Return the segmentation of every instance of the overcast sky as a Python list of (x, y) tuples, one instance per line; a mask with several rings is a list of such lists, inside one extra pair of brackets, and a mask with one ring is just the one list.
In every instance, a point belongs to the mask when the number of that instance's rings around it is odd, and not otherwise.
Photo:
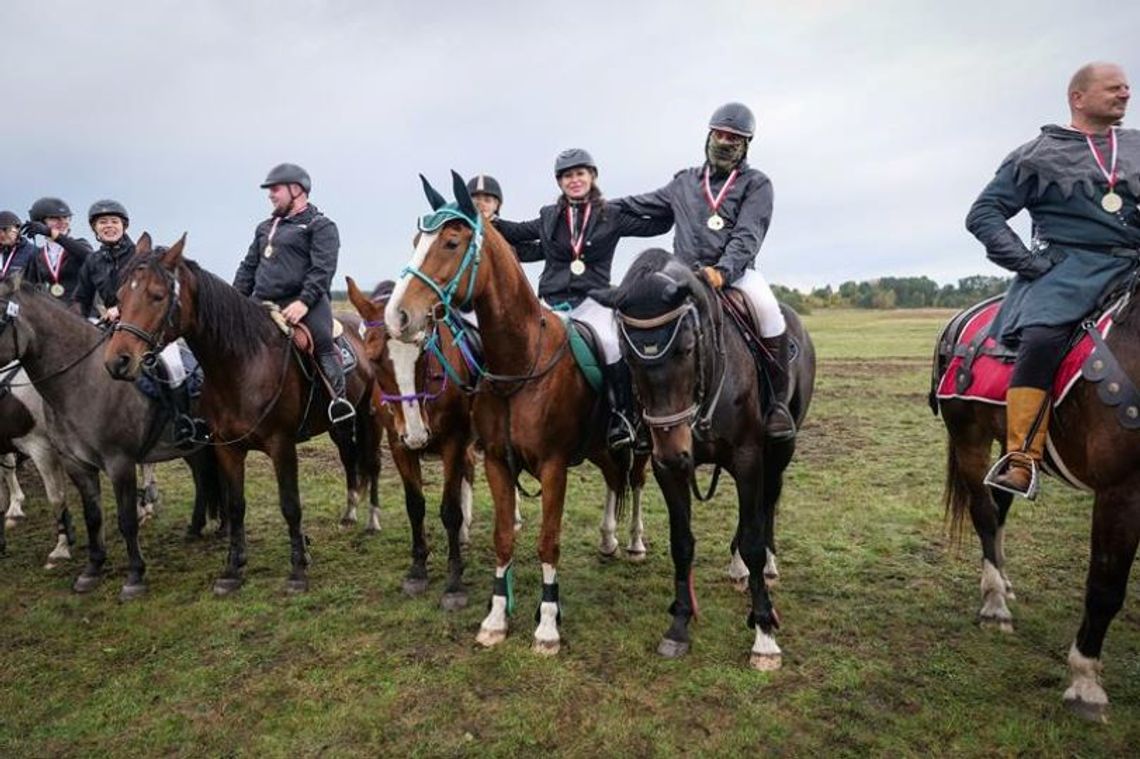
[[(190, 256), (229, 279), (269, 205), (258, 183), (278, 161), (300, 162), (314, 177), (313, 203), (339, 224), (342, 246), (336, 288), (348, 273), (365, 283), (394, 276), (408, 259), (415, 218), (427, 208), (416, 175), (422, 171), (449, 195), (448, 171), (493, 173), (504, 186), (506, 218), (531, 218), (556, 195), (551, 161), (563, 147), (586, 147), (600, 164), (600, 185), (610, 198), (655, 189), (683, 167), (700, 163), (708, 116), (724, 100), (745, 101), (760, 119), (749, 161), (773, 178), (776, 211), (759, 263), (771, 280), (801, 287), (888, 275), (928, 275), (944, 283), (973, 273), (998, 273), (961, 223), (969, 205), (1010, 149), (1032, 138), (1043, 123), (1068, 121), (1064, 89), (1071, 72), (1090, 59), (1116, 60), (1140, 80), (1140, 4), (1133, 2), (849, 2), (838, 0), (783, 2), (358, 2), (201, 0), (98, 2), (4, 2), (5, 39), (0, 48), (5, 87), (0, 205), (24, 216), (32, 200), (45, 193), (63, 196), (76, 212), (75, 226), (86, 232), (86, 207), (100, 196), (118, 199), (131, 210), (133, 234), (149, 229), (163, 243), (188, 230)], [(645, 242), (628, 239), (619, 250), (615, 278)]]

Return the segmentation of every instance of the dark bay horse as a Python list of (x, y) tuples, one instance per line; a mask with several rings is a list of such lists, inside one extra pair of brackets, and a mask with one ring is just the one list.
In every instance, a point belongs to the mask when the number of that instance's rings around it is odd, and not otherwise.
[[(1136, 307), (1137, 289), (1135, 285), (1127, 302), (1117, 314), (1104, 342), (1119, 368), (1120, 376), (1098, 383), (1087, 380), (1090, 365), (1108, 365), (1111, 359), (1098, 347), (1082, 371), (1083, 377), (1053, 411), (1049, 443), (1072, 477), (1094, 492), (1090, 560), (1087, 575), (1083, 619), (1067, 657), (1072, 681), (1063, 698), (1069, 709), (1087, 719), (1104, 720), (1109, 701), (1100, 681), (1101, 653), (1108, 626), (1123, 605), (1129, 575), (1140, 539), (1140, 430), (1124, 428), (1119, 419), (1131, 408), (1135, 417), (1137, 392), (1134, 383), (1140, 380), (1140, 311)], [(954, 534), (958, 534), (968, 512), (979, 538), (983, 554), (980, 623), (1012, 632), (1012, 616), (1006, 602), (1014, 598), (1005, 570), (1002, 533), (1012, 498), (1010, 493), (988, 487), (983, 483), (992, 462), (992, 451), (995, 440), (1004, 455), (1006, 414), (1003, 406), (959, 399), (940, 399), (934, 409), (942, 415), (949, 436), (945, 499)], [(1116, 382), (1118, 394), (1133, 399), (1115, 408), (1104, 404), (1097, 395)]]
[[(404, 487), (406, 509), (412, 533), (412, 563), (403, 582), (403, 591), (414, 597), (428, 590), (428, 545), (425, 527), (425, 502), (420, 458), (425, 454), (440, 455), (443, 466), (443, 492), (439, 514), (447, 534), (448, 552), (448, 575), (440, 605), (448, 611), (466, 607), (469, 598), (463, 580), (462, 544), (466, 543), (465, 526), (470, 520), (474, 458), (472, 452), (471, 398), (456, 380), (450, 380), (438, 366), (438, 375), (415, 347), (389, 339), (382, 317), (391, 289), (387, 289), (377, 301), (366, 296), (350, 276), (347, 281), (349, 299), (360, 315), (365, 349), (380, 390), (389, 448)], [(454, 345), (449, 356), (460, 381), (468, 378), (468, 370)]]
[(631, 487), (636, 500), (644, 481), (644, 458), (636, 462), (628, 451), (615, 455), (605, 445), (604, 401), (591, 389), (568, 348), (568, 332), (561, 319), (539, 302), (507, 241), (477, 213), (461, 177), (452, 173), (456, 203), (449, 204), (424, 180), (425, 191), (435, 212), (421, 220), (412, 260), (402, 275), (385, 311), (385, 322), (393, 339), (422, 345), (432, 333), (435, 320), (469, 304), (474, 308), (484, 343), (484, 369), (472, 411), (476, 432), (484, 447), (485, 472), (495, 506), (494, 541), (497, 563), (490, 611), (482, 623), (476, 641), (489, 647), (505, 640), (515, 599), (513, 585), (514, 521), (518, 472), (526, 470), (541, 482), (542, 516), (538, 550), (544, 580), (533, 649), (542, 654), (556, 654), (560, 647), (559, 561), (561, 524), (569, 468), (587, 457), (599, 467), (618, 507)]
[[(592, 292), (594, 299), (616, 310), (621, 328), (623, 354), (631, 367), (635, 386), (653, 441), (653, 469), (668, 506), (675, 587), (671, 624), (657, 650), (670, 659), (685, 654), (689, 647), (689, 621), (696, 611), (692, 569), (695, 542), (691, 528), (691, 493), (701, 499), (695, 480), (695, 467), (710, 462), (730, 473), (736, 482), (739, 501), (738, 525), (734, 544), (747, 568), (752, 608), (746, 623), (756, 634), (749, 661), (757, 670), (777, 669), (782, 655), (773, 635), (780, 623), (764, 580), (764, 568), (773, 543), (775, 511), (782, 487), (783, 472), (794, 454), (795, 441), (766, 442), (763, 426), (762, 400), (765, 390), (747, 343), (712, 290), (696, 277), (681, 261), (662, 249), (649, 249), (636, 258), (619, 287)], [(792, 364), (792, 394), (788, 404), (799, 427), (808, 410), (814, 386), (815, 360), (811, 340), (795, 312), (783, 307), (789, 333), (799, 350)]]
[(139, 544), (136, 463), (186, 458), (193, 474), (197, 493), (190, 533), (200, 533), (209, 513), (216, 513), (220, 498), (213, 452), (206, 448), (190, 454), (161, 439), (155, 443), (154, 428), (164, 411), (129, 384), (113, 381), (106, 373), (99, 350), (105, 337), (96, 327), (64, 308), (56, 299), (22, 284), (19, 277), (0, 283), (0, 364), (19, 359), (45, 404), (45, 420), (51, 442), (63, 458), (64, 468), (80, 493), (89, 541), (87, 565), (73, 585), (77, 593), (93, 590), (101, 581), (107, 553), (103, 538), (99, 472), (106, 472), (115, 491), (118, 524), (128, 551), (128, 575), (119, 598), (128, 600), (146, 593), (145, 565)]
[[(379, 427), (372, 409), (373, 378), (367, 362), (362, 360), (347, 378), (348, 395), (358, 411), (351, 429), (329, 428), (326, 392), (308, 364), (296, 358), (291, 340), (277, 327), (265, 308), (183, 256), (185, 236), (167, 250), (151, 251), (150, 237), (144, 234), (138, 243), (138, 254), (120, 289), (120, 321), (105, 350), (107, 371), (120, 380), (137, 377), (144, 358), (180, 336), (184, 337), (206, 374), (200, 407), (212, 431), (211, 444), (217, 455), (230, 523), (230, 546), (224, 571), (213, 585), (217, 595), (226, 595), (241, 587), (246, 561), (244, 463), (249, 450), (264, 451), (272, 460), (277, 480), (281, 511), (288, 525), (291, 549), (291, 571), (285, 588), (292, 593), (307, 590), (309, 557), (306, 537), (302, 531), (296, 444), (299, 438), (330, 431), (346, 473), (349, 504), (356, 503), (367, 486), (372, 503), (377, 505)], [(345, 333), (361, 358), (364, 354), (355, 323), (346, 323)]]

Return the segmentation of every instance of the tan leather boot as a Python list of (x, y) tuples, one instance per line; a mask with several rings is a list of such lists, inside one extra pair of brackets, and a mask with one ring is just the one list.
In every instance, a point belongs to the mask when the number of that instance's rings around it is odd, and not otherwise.
[[(993, 478), (992, 485), (1032, 498), (1035, 494), (1031, 492), (1034, 469), (1039, 468), (1043, 458), (1049, 420), (1050, 410), (1046, 409), (1036, 430), (1032, 430), (1043, 405), (1048, 403), (1047, 392), (1041, 389), (1026, 387), (1014, 387), (1009, 389), (1007, 396), (1007, 450), (1009, 458), (1005, 471)], [(1031, 430), (1034, 434), (1026, 446)]]

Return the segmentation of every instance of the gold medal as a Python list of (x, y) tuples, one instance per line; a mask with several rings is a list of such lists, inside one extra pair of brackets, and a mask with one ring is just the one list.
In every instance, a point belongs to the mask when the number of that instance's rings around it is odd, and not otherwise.
[(724, 219), (719, 214), (715, 213), (709, 217), (707, 221), (707, 226), (710, 230), (719, 231), (723, 229), (725, 225)]
[(59, 298), (64, 295), (65, 289), (60, 283), (55, 283), (50, 286), (49, 291), (52, 296)]
[(274, 250), (272, 244), (266, 246), (264, 253), (264, 257), (269, 258), (273, 255)]
[(1123, 200), (1120, 195), (1111, 190), (1101, 198), (1101, 206), (1106, 212), (1115, 214), (1123, 208)]
[(581, 259), (575, 258), (570, 266), (571, 273), (576, 276), (580, 276), (585, 273), (587, 268), (584, 262)]

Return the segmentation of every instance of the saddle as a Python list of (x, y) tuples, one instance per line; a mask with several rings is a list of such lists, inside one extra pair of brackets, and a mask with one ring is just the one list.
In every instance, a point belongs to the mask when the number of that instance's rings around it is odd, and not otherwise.
[[(310, 330), (303, 324), (291, 325), (286, 320), (277, 304), (270, 302), (263, 302), (269, 315), (283, 334), (291, 338), (294, 349), (298, 356), (310, 359), (314, 357), (313, 351), (314, 341)], [(359, 359), (353, 347), (344, 334), (344, 325), (340, 320), (334, 317), (332, 321), (332, 335), (334, 344), (337, 348), (343, 368), (346, 374), (356, 368)]]
[(570, 351), (579, 369), (591, 387), (596, 393), (600, 393), (604, 386), (603, 362), (599, 358), (602, 354), (600, 344), (597, 335), (591, 326), (585, 322), (570, 317), (564, 312), (557, 312), (567, 329)]

